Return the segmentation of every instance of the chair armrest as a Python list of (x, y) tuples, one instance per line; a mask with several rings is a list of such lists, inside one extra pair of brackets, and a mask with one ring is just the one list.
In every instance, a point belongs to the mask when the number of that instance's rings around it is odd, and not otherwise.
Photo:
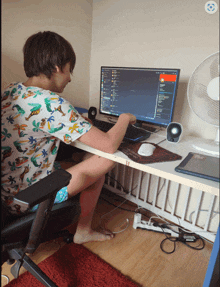
[(66, 171), (62, 169), (60, 169), (55, 171), (46, 177), (22, 191), (15, 195), (14, 199), (15, 203), (16, 203), (26, 208), (30, 208), (41, 202), (42, 202), (49, 198), (55, 193), (56, 193), (63, 187), (68, 185), (71, 178), (71, 174)]

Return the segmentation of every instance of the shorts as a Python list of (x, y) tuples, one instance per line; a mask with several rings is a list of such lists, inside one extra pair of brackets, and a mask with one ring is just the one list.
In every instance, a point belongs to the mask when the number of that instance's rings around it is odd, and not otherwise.
[[(54, 202), (54, 204), (57, 204), (65, 201), (69, 199), (68, 198), (67, 186), (64, 187), (57, 192)], [(34, 212), (36, 211), (39, 205), (38, 203), (37, 205), (36, 205), (29, 210), (29, 211)]]
[[(65, 201), (69, 199), (68, 198), (67, 186), (64, 187), (57, 192), (54, 202), (54, 204), (60, 203)], [(57, 170), (61, 168), (61, 166), (59, 162), (57, 161), (55, 161), (53, 167), (54, 165), (54, 169)], [(35, 212), (38, 208), (39, 204), (36, 205), (30, 209), (28, 210), (31, 212)]]

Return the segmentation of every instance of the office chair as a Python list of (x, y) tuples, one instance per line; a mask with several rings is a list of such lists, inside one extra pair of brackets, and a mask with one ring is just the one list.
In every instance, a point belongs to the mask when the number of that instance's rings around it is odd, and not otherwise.
[(73, 235), (67, 230), (62, 229), (77, 221), (80, 213), (79, 195), (76, 196), (64, 202), (54, 205), (53, 204), (56, 194), (60, 189), (68, 184), (71, 178), (71, 174), (60, 168), (35, 184), (20, 192), (15, 196), (15, 200), (19, 205), (30, 208), (39, 203), (39, 206), (36, 212), (32, 212), (18, 216), (11, 215), (8, 211), (3, 201), (2, 202), (2, 226), (1, 237), (2, 245), (1, 249), (2, 253), (1, 260), (1, 265), (6, 261), (10, 264), (16, 263), (12, 266), (11, 271), (12, 275), (17, 279), (19, 275), (19, 271), (22, 266), (38, 279), (44, 286), (51, 287), (58, 287), (25, 253), (33, 253), (41, 243), (57, 238), (62, 237), (67, 244), (73, 242)]

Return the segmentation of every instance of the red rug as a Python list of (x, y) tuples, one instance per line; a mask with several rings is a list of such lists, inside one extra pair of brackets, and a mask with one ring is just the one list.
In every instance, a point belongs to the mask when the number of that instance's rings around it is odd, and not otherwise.
[[(120, 273), (119, 271), (112, 267), (83, 246), (72, 243), (66, 245), (53, 254), (38, 265), (52, 281), (60, 287), (112, 287), (136, 287), (138, 286), (129, 279)], [(41, 287), (43, 286), (33, 275), (26, 271), (25, 273), (21, 274), (18, 279), (15, 279), (5, 286), (9, 287)]]

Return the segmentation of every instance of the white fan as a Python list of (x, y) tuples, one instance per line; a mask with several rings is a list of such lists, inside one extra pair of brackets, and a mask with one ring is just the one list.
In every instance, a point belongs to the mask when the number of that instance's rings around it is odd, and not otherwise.
[(194, 143), (193, 146), (198, 150), (206, 152), (214, 156), (219, 156), (219, 75), (219, 57), (220, 51), (211, 55), (202, 62), (195, 70), (190, 78), (188, 85), (187, 93), (189, 105), (192, 110), (198, 117), (204, 121), (209, 124), (217, 127), (217, 135), (215, 140), (211, 141), (207, 141), (202, 139), (199, 141)]

